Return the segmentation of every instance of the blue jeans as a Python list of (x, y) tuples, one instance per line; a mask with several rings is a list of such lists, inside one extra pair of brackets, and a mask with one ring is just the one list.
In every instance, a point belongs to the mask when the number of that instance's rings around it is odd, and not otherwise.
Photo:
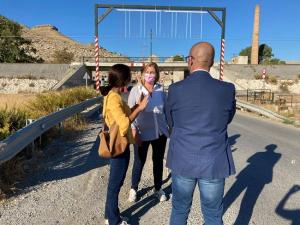
[(107, 191), (107, 195), (105, 207), (105, 218), (109, 219), (109, 224), (112, 225), (116, 225), (120, 223), (121, 223), (120, 213), (118, 205), (118, 200), (120, 189), (122, 186), (124, 182), (129, 163), (130, 155), (129, 147), (127, 147), (127, 148), (123, 154), (116, 157), (110, 159), (110, 171)]
[(222, 217), (223, 211), (223, 204), (224, 184), (225, 179), (205, 179), (189, 178), (176, 175), (172, 173), (172, 211), (170, 221), (170, 225), (186, 225), (191, 206), (192, 205), (193, 195), (196, 184), (198, 184), (200, 194), (202, 214), (203, 214), (205, 225), (223, 225)]

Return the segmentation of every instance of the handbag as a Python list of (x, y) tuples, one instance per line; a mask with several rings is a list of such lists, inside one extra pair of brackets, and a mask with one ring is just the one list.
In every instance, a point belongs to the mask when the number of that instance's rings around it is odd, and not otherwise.
[(109, 129), (105, 122), (105, 117), (104, 120), (104, 125), (100, 132), (99, 131), (100, 144), (98, 149), (98, 153), (100, 157), (106, 158), (110, 158), (115, 157), (125, 152), (128, 142), (127, 137), (121, 136), (119, 129), (119, 127), (115, 121), (112, 125), (111, 125)]
[(125, 151), (128, 144), (128, 141), (126, 137), (120, 135), (119, 128), (115, 121), (110, 128), (109, 130), (105, 130), (105, 128), (102, 129), (99, 134), (100, 139), (100, 143), (99, 147), (98, 152), (101, 157), (108, 158), (115, 157), (121, 154)]

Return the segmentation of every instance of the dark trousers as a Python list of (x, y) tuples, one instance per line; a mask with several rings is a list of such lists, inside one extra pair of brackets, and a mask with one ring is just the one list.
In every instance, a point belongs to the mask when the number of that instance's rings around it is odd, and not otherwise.
[(118, 201), (120, 189), (122, 186), (124, 182), (129, 163), (130, 155), (129, 147), (127, 147), (126, 151), (121, 155), (110, 159), (110, 171), (108, 185), (106, 202), (105, 207), (105, 218), (109, 219), (109, 224), (112, 225), (116, 225), (120, 223), (121, 222), (120, 213), (118, 205)]
[(134, 163), (132, 173), (132, 184), (131, 188), (138, 190), (138, 186), (140, 181), (143, 168), (146, 161), (148, 149), (150, 144), (151, 144), (153, 152), (152, 154), (153, 168), (154, 182), (155, 190), (160, 190), (162, 185), (163, 165), (163, 161), (165, 150), (167, 138), (167, 137), (163, 135), (158, 138), (159, 139), (148, 141), (143, 141), (141, 145), (137, 148), (135, 148), (134, 153)]

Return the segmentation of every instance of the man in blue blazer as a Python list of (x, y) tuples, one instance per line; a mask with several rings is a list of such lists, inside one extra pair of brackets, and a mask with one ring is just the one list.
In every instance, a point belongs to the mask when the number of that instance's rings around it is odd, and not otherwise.
[(172, 130), (167, 159), (167, 167), (171, 169), (172, 173), (172, 211), (170, 221), (170, 225), (182, 225), (186, 224), (192, 201), (194, 190), (197, 183), (198, 185), (201, 198), (201, 208), (206, 225), (218, 225), (222, 224), (224, 185), (226, 177), (235, 173), (235, 169), (227, 133), (227, 126), (232, 120), (235, 113), (235, 88), (233, 84), (214, 79), (209, 73), (210, 69), (214, 62), (214, 49), (212, 45), (206, 42), (199, 42), (192, 47), (187, 58), (190, 74), (185, 80), (172, 84), (169, 88), (169, 92), (166, 107), (168, 122)]

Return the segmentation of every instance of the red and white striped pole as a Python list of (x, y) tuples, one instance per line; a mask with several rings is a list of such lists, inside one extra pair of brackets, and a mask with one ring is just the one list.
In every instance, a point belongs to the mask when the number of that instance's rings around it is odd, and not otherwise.
[(224, 78), (224, 67), (225, 61), (224, 57), (225, 53), (225, 39), (222, 39), (221, 42), (221, 53), (220, 68), (220, 78), (218, 79), (223, 80)]
[(95, 36), (95, 54), (96, 70), (96, 92), (99, 93), (100, 88), (100, 84), (99, 73), (100, 75), (99, 68), (99, 51), (98, 36)]

